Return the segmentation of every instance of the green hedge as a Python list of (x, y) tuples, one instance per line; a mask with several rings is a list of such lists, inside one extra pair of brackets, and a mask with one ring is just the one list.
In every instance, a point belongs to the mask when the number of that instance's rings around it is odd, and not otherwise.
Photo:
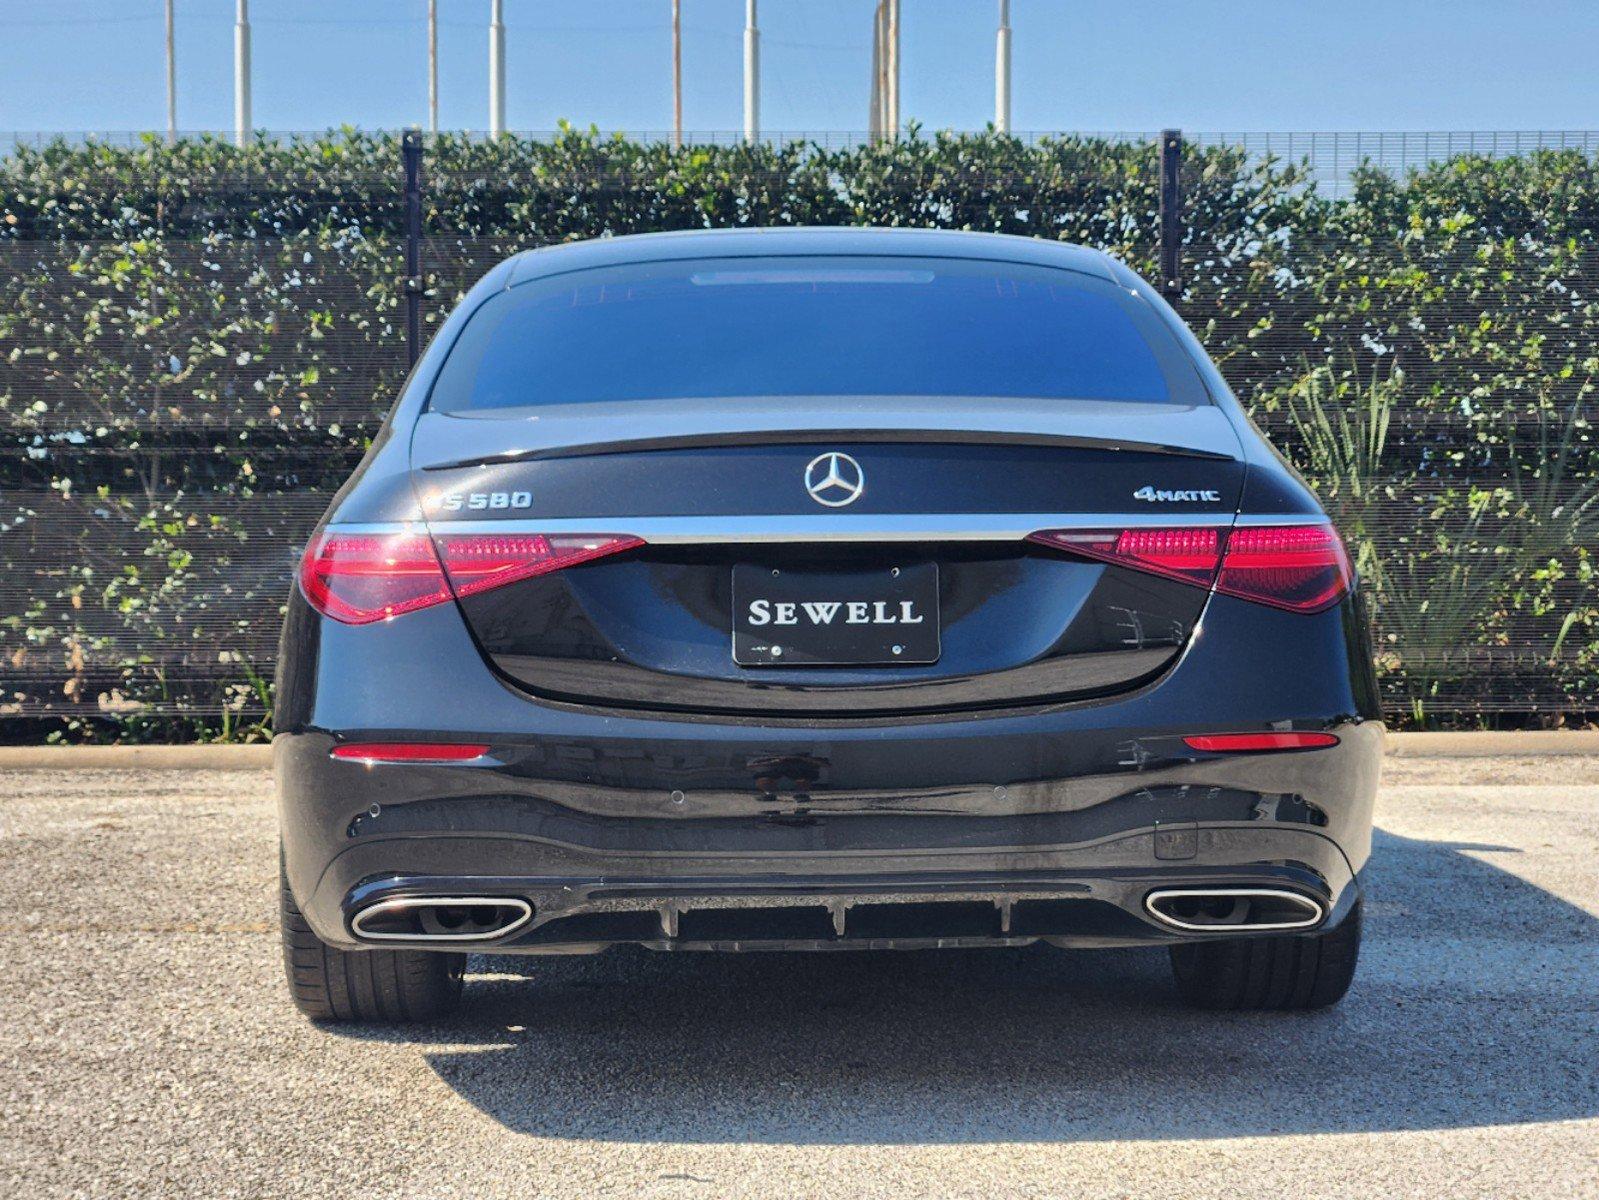
[[(81, 736), (105, 724), (125, 735), (261, 732), (277, 619), (298, 543), (365, 447), (404, 374), (399, 139), (348, 132), (237, 148), (213, 139), (122, 147), (53, 143), (0, 158), (0, 716), (56, 719)], [(1457, 157), (1400, 177), (1364, 166), (1336, 201), (1317, 192), (1306, 165), (1252, 158), (1237, 146), (1191, 148), (1184, 157), (1184, 314), (1273, 439), (1305, 470), (1341, 522), (1373, 587), (1385, 696), (1398, 719), (1586, 719), (1599, 710), (1599, 607), (1593, 573), (1599, 534), (1599, 467), (1593, 444), (1599, 174), (1582, 152), (1543, 151), (1507, 159)], [(981, 229), (1100, 245), (1151, 274), (1158, 205), (1155, 152), (1147, 143), (1067, 136), (1030, 142), (998, 135), (942, 135), (852, 147), (643, 144), (568, 130), (552, 141), (431, 139), (425, 155), (427, 322), (434, 325), (475, 277), (507, 252), (552, 241), (653, 230), (743, 225), (878, 224)]]

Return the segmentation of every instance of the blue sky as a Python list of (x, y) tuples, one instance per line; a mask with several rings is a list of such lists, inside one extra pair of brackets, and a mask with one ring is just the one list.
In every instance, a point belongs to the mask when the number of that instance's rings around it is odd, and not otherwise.
[[(1148, 130), (1169, 124), (1196, 131), (1386, 129), (1577, 129), (1599, 124), (1599, 74), (1592, 61), (1599, 34), (1599, 2), (1579, 0), (1012, 0), (1015, 53), (1014, 129)], [(425, 119), (425, 0), (253, 0), (256, 126), (310, 131), (346, 123), (373, 128), (419, 123)], [(165, 127), (161, 0), (0, 0), (0, 130), (118, 131)], [(670, 125), (669, 0), (508, 0), (508, 125), (523, 130), (549, 130), (558, 118), (629, 131), (664, 130)], [(866, 122), (872, 0), (763, 0), (763, 125), (767, 130), (858, 131)], [(904, 0), (902, 113), (931, 127), (979, 128), (992, 116), (994, 0)], [(739, 129), (742, 0), (684, 0), (685, 127), (709, 132)], [(178, 0), (179, 123), (185, 130), (230, 128), (233, 0)], [(487, 0), (441, 0), (441, 123), (448, 128), (484, 128)]]

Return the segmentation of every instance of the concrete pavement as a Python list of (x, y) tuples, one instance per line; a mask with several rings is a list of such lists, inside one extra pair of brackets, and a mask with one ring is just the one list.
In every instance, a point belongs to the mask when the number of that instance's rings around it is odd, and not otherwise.
[(1391, 759), (1383, 791), (1362, 969), (1347, 1002), (1327, 1014), (1214, 1016), (1178, 1008), (1160, 951), (701, 956), (624, 953), (572, 960), (474, 958), (463, 1013), (422, 1029), (316, 1028), (295, 1015), (284, 992), (275, 927), (275, 831), (265, 771), (12, 770), (0, 779), (0, 1193), (19, 1196), (1059, 1196), (1599, 1196), (1599, 758), (1557, 758)]

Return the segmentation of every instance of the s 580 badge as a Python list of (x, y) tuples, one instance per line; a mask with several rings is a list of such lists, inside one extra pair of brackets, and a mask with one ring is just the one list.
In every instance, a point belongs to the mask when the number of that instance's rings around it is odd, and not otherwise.
[(521, 509), (531, 508), (532, 499), (529, 491), (495, 491), (465, 493), (455, 492), (447, 493), (442, 497), (441, 508), (446, 512)]

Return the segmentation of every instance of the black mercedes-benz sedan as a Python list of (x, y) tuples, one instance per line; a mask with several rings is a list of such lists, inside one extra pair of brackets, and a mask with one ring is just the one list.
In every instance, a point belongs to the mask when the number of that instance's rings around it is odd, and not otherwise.
[(1309, 491), (1261, 437), (1183, 322), (1145, 281), (1102, 252), (1039, 240), (957, 232), (815, 229), (662, 234), (569, 244), (518, 255), (489, 271), (438, 330), (367, 456), (305, 546), (283, 633), (275, 710), (285, 958), (294, 1001), (314, 1019), (417, 1019), (457, 1002), (467, 953), (575, 955), (626, 943), (661, 950), (1169, 946), (1179, 994), (1201, 1007), (1291, 1009), (1335, 1003), (1353, 977), (1383, 733), (1360, 594), (1343, 545)]

